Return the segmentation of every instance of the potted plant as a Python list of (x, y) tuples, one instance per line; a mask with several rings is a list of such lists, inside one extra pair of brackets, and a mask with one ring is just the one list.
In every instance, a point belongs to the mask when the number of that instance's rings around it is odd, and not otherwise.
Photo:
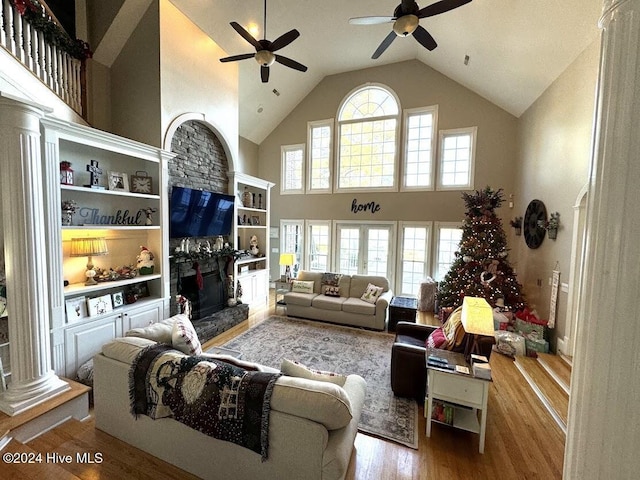
[(549, 238), (555, 240), (557, 237), (557, 233), (559, 226), (559, 219), (560, 215), (559, 212), (551, 213), (549, 220), (546, 222), (545, 226)]

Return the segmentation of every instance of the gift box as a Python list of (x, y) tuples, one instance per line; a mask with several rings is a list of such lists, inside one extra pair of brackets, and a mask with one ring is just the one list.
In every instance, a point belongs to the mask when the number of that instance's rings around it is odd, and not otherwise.
[(523, 320), (520, 318), (516, 318), (515, 323), (515, 330), (521, 333), (523, 336), (528, 337), (532, 336), (536, 338), (543, 338), (544, 334), (544, 325), (538, 324)]
[(531, 356), (536, 357), (538, 353), (549, 353), (549, 342), (543, 339), (529, 338), (525, 338), (525, 344), (526, 348), (527, 356)]

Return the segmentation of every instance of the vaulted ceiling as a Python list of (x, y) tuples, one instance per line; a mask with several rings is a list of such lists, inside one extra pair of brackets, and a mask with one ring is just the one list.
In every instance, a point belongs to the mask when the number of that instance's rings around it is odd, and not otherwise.
[[(423, 48), (412, 38), (397, 38), (378, 60), (372, 60), (371, 55), (391, 30), (392, 24), (361, 26), (348, 24), (349, 18), (373, 15), (390, 17), (400, 0), (367, 1), (363, 0), (267, 0), (267, 38), (271, 40), (296, 27), (301, 37), (277, 52), (308, 66), (308, 72), (302, 73), (276, 63), (272, 66), (268, 83), (261, 83), (259, 65), (252, 59), (239, 61), (240, 135), (259, 144), (325, 76), (412, 59), (419, 60), (463, 85), (516, 116), (520, 116), (540, 95), (600, 33), (597, 24), (604, 0), (475, 0), (454, 10), (419, 21), (438, 42), (438, 47), (431, 52)], [(229, 24), (233, 20), (248, 29), (251, 24), (259, 26), (255, 38), (263, 39), (264, 0), (170, 0), (230, 55), (256, 52)], [(421, 8), (436, 1), (418, 1)], [(468, 54), (468, 65), (463, 61)]]

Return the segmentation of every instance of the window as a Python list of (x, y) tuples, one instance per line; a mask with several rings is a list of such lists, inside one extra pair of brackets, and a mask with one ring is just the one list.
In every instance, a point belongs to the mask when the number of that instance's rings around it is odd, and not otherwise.
[(455, 259), (455, 252), (458, 251), (460, 241), (462, 237), (462, 229), (455, 224), (439, 224), (437, 228), (438, 236), (437, 242), (435, 280), (440, 282), (448, 272)]
[(399, 291), (399, 295), (417, 296), (421, 282), (428, 276), (429, 268), (430, 242), (431, 226), (423, 223), (405, 222), (401, 222), (400, 228), (401, 234), (401, 247), (398, 277), (400, 280)]
[(281, 194), (295, 194), (304, 193), (304, 145), (301, 144), (297, 145), (281, 146)]
[(331, 193), (331, 187), (332, 143), (333, 119), (308, 123), (308, 139), (307, 143), (309, 152), (308, 169), (308, 180), (307, 191), (310, 193)]
[(438, 189), (473, 189), (474, 160), (475, 154), (475, 144), (477, 131), (477, 127), (440, 131), (440, 154), (439, 177)]
[[(291, 268), (292, 277), (295, 278), (301, 267), (304, 253), (303, 250), (303, 228), (304, 220), (281, 220), (280, 225), (281, 236), (280, 245), (280, 253), (293, 253), (295, 256), (295, 263)], [(285, 268), (284, 265), (281, 269), (281, 274), (284, 274)]]
[(399, 107), (398, 101), (390, 91), (380, 86), (368, 86), (358, 89), (347, 97), (340, 109), (338, 117), (339, 141), (337, 176), (337, 190), (385, 189), (391, 191), (396, 187), (397, 144)]
[(372, 224), (359, 222), (346, 222), (336, 221), (336, 228), (337, 246), (335, 255), (338, 260), (337, 272), (352, 275), (356, 274), (384, 276), (393, 282), (393, 268), (394, 262), (389, 259), (395, 258), (395, 222), (377, 222)]
[(402, 186), (402, 190), (421, 189), (433, 189), (434, 165), (433, 159), (435, 148), (435, 134), (437, 118), (437, 106), (425, 108), (406, 110), (404, 117), (404, 170)]
[(307, 259), (308, 270), (319, 272), (330, 272), (331, 233), (330, 222), (326, 221), (307, 221), (307, 247), (308, 261)]

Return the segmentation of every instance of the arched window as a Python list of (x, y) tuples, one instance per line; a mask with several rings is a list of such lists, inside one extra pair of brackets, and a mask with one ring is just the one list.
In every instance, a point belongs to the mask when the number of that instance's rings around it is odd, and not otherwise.
[(346, 97), (338, 112), (338, 135), (337, 190), (381, 189), (394, 190), (396, 186), (397, 155), (398, 151), (397, 143), (400, 107), (397, 99), (393, 92), (381, 85), (368, 85), (357, 89)]

